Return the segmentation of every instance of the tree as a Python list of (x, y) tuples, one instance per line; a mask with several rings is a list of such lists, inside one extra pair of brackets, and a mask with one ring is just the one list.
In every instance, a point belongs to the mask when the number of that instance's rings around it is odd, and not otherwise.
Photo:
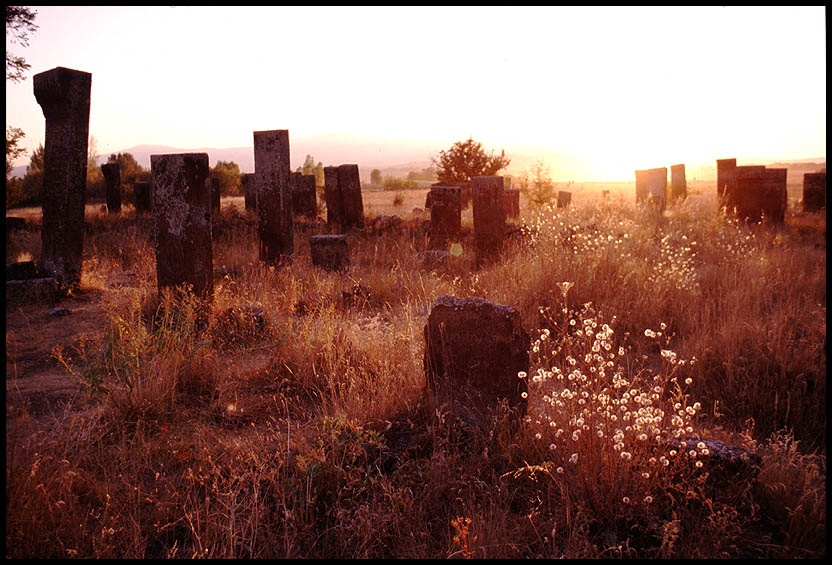
[(41, 203), (41, 195), (43, 184), (44, 152), (44, 147), (41, 143), (36, 150), (32, 152), (25, 176), (22, 181), (22, 198), (20, 204), (29, 205)]
[(432, 157), (432, 161), (435, 166), (439, 182), (450, 183), (468, 182), (475, 176), (493, 176), (509, 165), (510, 159), (506, 157), (503, 149), (498, 157), (493, 152), (489, 156), (483, 149), (481, 143), (474, 141), (470, 136), (468, 140), (455, 142), (450, 149), (441, 151), (438, 157)]
[[(23, 46), (28, 46), (29, 40), (29, 34), (34, 32), (38, 27), (34, 22), (37, 12), (27, 7), (13, 6), (6, 6), (6, 28), (7, 32), (6, 37), (13, 43), (17, 43)], [(7, 50), (6, 53), (6, 66), (7, 80), (18, 82), (24, 80), (24, 74), (30, 67), (23, 57), (16, 56)]]
[(315, 168), (314, 172), (316, 179), (315, 184), (316, 182), (316, 188), (324, 187), (325, 183), (324, 167), (323, 163), (319, 161)]
[(314, 159), (311, 155), (307, 154), (303, 165), (301, 171), (303, 175), (309, 175), (314, 174), (315, 168), (315, 163)]
[(372, 169), (370, 177), (370, 183), (374, 185), (380, 185), (382, 182), (382, 172), (378, 169)]
[(86, 177), (86, 196), (94, 198), (104, 198), (106, 194), (106, 183), (103, 174), (98, 165), (99, 153), (98, 155), (97, 141), (94, 136), (90, 136), (88, 144), (88, 157)]
[(538, 160), (532, 167), (530, 172), (524, 172), (519, 181), (519, 188), (530, 204), (534, 207), (540, 207), (551, 202), (554, 196), (554, 185), (550, 177), (550, 169), (542, 160)]
[(8, 180), (14, 165), (13, 164), (16, 159), (22, 154), (25, 153), (25, 149), (19, 145), (22, 138), (25, 137), (25, 133), (21, 129), (9, 126), (6, 127), (7, 144), (6, 179)]
[(119, 153), (117, 154), (111, 154), (108, 159), (108, 163), (115, 163), (119, 165), (119, 172), (122, 185), (131, 186), (138, 180), (144, 180), (150, 172), (143, 168), (130, 153)]
[(241, 173), (238, 165), (232, 161), (227, 162), (219, 160), (211, 171), (212, 176), (219, 179), (221, 194), (239, 194), (239, 190), (241, 182)]

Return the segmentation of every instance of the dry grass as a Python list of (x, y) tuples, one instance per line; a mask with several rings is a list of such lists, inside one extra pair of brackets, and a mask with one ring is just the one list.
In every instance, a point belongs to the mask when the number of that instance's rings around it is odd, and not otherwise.
[[(522, 210), (526, 233), (508, 244), (501, 261), (474, 272), (470, 209), (464, 216), (463, 254), (447, 267), (425, 270), (419, 254), (427, 245), (422, 218), (409, 211), (424, 204), (424, 191), (370, 193), (364, 201), (372, 213), (402, 216), (405, 225), (394, 235), (349, 234), (352, 267), (345, 273), (330, 273), (310, 265), (307, 236), (325, 231), (325, 225), (308, 222), (296, 226), (294, 262), (277, 271), (258, 262), (254, 225), (233, 204), (214, 225), (215, 299), (208, 305), (175, 291), (157, 296), (150, 222), (127, 211), (120, 220), (90, 214), (81, 287), (99, 289), (108, 324), (100, 340), (86, 340), (53, 354), (97, 402), (92, 410), (63, 409), (45, 417), (20, 406), (6, 420), (6, 557), (367, 557), (661, 557), (822, 557), (825, 553), (826, 354), (825, 224), (821, 217), (792, 212), (783, 228), (737, 225), (715, 216), (710, 201), (694, 198), (658, 219), (614, 194), (606, 203), (589, 199), (567, 210)], [(470, 430), (423, 410), (422, 330), (432, 303), (440, 295), (479, 296), (517, 308), (532, 339), (528, 419), (516, 433), (503, 406), (487, 430)], [(728, 440), (762, 456), (759, 476), (734, 480), (728, 489), (696, 464), (706, 453), (670, 455), (656, 438), (670, 433)], [(39, 234), (36, 227), (7, 240), (7, 258), (38, 257)], [(239, 313), (249, 306), (263, 312), (263, 325)], [(127, 271), (133, 286), (117, 286)]]

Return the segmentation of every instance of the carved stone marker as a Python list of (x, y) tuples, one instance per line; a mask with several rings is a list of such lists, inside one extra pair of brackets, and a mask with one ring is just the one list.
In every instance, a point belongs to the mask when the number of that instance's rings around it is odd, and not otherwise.
[(472, 180), (473, 218), (476, 247), (476, 266), (479, 267), (487, 261), (498, 256), (502, 246), (506, 231), (505, 214), (505, 200), (503, 184), (503, 178), (499, 176), (476, 176)]
[(430, 226), (430, 246), (434, 249), (439, 249), (444, 247), (450, 239), (458, 237), (461, 232), (461, 192), (458, 187), (433, 184), (429, 193), (431, 201), (430, 211), (431, 215)]
[(567, 191), (559, 191), (558, 194), (557, 204), (557, 208), (564, 208), (570, 206), (572, 193)]
[(805, 173), (804, 177), (802, 202), (804, 211), (818, 211), (825, 208), (826, 196), (826, 172), (818, 172), (816, 173)]
[(152, 183), (140, 181), (136, 181), (133, 186), (135, 202), (135, 207), (137, 212), (148, 212), (152, 211)]
[(207, 152), (176, 154), (151, 155), (151, 169), (153, 180), (153, 205), (155, 224), (156, 271), (158, 289), (185, 283), (192, 285), (195, 295), (210, 299), (213, 292), (211, 198), (208, 178), (209, 169)]
[(108, 212), (112, 214), (121, 212), (121, 195), (122, 187), (121, 185), (120, 170), (118, 163), (108, 163), (100, 166), (106, 183), (106, 201)]
[(364, 227), (364, 215), (358, 164), (343, 164), (338, 167), (338, 184), (341, 193), (343, 210), (343, 229)]
[(327, 225), (332, 230), (343, 231), (344, 216), (343, 207), (343, 201), (339, 184), (338, 167), (334, 166), (324, 167), (325, 193), (325, 200), (327, 211)]
[(259, 258), (269, 264), (276, 265), (284, 261), (289, 261), (293, 252), (293, 227), (292, 202), (289, 181), (289, 137), (288, 130), (254, 131), (254, 145), (256, 198), (260, 252)]
[(241, 183), (244, 194), (245, 210), (248, 211), (256, 211), (256, 195), (254, 173), (245, 173), (241, 175)]
[(327, 270), (340, 270), (348, 267), (350, 263), (349, 256), (349, 250), (345, 235), (315, 235), (309, 237), (311, 259), (313, 265), (322, 267)]
[(733, 183), (727, 185), (725, 196), (726, 209), (728, 213), (748, 222), (760, 222), (762, 213), (763, 185), (766, 174), (764, 166), (740, 166), (735, 169)]
[(635, 170), (635, 180), (636, 202), (639, 203), (645, 201), (647, 198), (647, 188), (648, 170)]
[(727, 208), (729, 204), (729, 196), (734, 194), (736, 182), (736, 170), (737, 166), (735, 157), (731, 159), (719, 159), (716, 161), (717, 165), (717, 192), (718, 204), (720, 208)]
[(659, 210), (663, 211), (666, 207), (667, 183), (667, 167), (648, 169), (647, 173), (646, 194), (648, 202), (650, 202)]
[(683, 164), (671, 165), (671, 186), (670, 197), (671, 201), (681, 201), (686, 199), (687, 195), (686, 184), (685, 165)]
[(82, 263), (86, 177), (87, 173), (91, 74), (62, 67), (36, 74), (33, 78), (35, 97), (43, 112), (46, 120), (46, 131), (44, 147), (44, 165), (42, 196), (42, 233), (41, 270), (51, 275), (61, 283), (72, 285), (80, 283)]
[(317, 204), (315, 188), (315, 175), (304, 175), (301, 173), (290, 173), (290, 181), (292, 196), (293, 213), (296, 215), (302, 215), (314, 218), (317, 214)]
[(520, 191), (516, 189), (504, 189), (506, 216), (509, 218), (518, 218), (520, 211), (519, 201)]
[[(508, 399), (509, 405), (518, 408), (518, 421), (525, 413), (526, 401), (521, 394), (527, 390), (526, 380), (518, 378), (518, 372), (529, 370), (529, 336), (522, 327), (519, 313), (511, 307), (495, 304), (478, 297), (464, 299), (443, 295), (436, 299), (424, 329), (425, 343), (424, 365), (427, 385), (425, 392), (436, 406), (444, 405), (468, 424), (480, 427), (486, 425), (489, 411), (494, 408), (500, 399)], [(477, 186), (475, 182), (474, 189), (474, 205), (476, 206)]]
[(214, 176), (210, 176), (211, 198), (211, 205), (212, 213), (213, 217), (219, 217), (221, 206), (220, 179)]

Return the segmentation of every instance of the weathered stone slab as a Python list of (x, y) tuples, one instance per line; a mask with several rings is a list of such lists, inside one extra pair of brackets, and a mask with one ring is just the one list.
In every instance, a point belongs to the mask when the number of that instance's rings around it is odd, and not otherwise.
[(825, 208), (826, 198), (826, 172), (818, 172), (816, 173), (805, 173), (804, 177), (802, 202), (804, 211), (818, 211)]
[(559, 191), (557, 201), (557, 208), (565, 208), (569, 206), (571, 202), (572, 193), (567, 191)]
[(210, 176), (211, 198), (211, 203), (212, 217), (219, 217), (221, 206), (220, 179), (214, 176)]
[(736, 172), (737, 166), (735, 157), (730, 159), (720, 159), (716, 160), (717, 166), (717, 196), (720, 209), (729, 207), (729, 195), (733, 195), (735, 191), (736, 177)]
[(648, 170), (635, 170), (635, 182), (636, 202), (640, 203), (647, 200), (647, 190)]
[(787, 168), (766, 168), (760, 192), (760, 201), (759, 205), (762, 213), (767, 220), (775, 224), (783, 224), (787, 207)]
[(646, 190), (647, 201), (658, 209), (663, 211), (666, 207), (667, 197), (667, 167), (648, 169), (647, 175)]
[(732, 184), (728, 184), (725, 194), (726, 212), (748, 222), (759, 222), (762, 218), (763, 185), (765, 177), (765, 166), (741, 166), (735, 168), (735, 175)]
[(428, 194), (431, 200), (430, 205), (430, 246), (435, 249), (443, 248), (451, 238), (458, 237), (461, 232), (461, 191), (459, 187), (433, 184)]
[(321, 267), (327, 270), (340, 270), (350, 266), (349, 250), (345, 234), (337, 235), (315, 235), (309, 237), (311, 259), (313, 265)]
[(304, 175), (301, 173), (290, 173), (290, 182), (292, 197), (293, 213), (296, 215), (301, 215), (314, 218), (317, 214), (317, 204), (314, 175)]
[(354, 164), (343, 164), (338, 167), (338, 184), (341, 193), (343, 210), (343, 229), (356, 228), (364, 228), (364, 217), (363, 204), (358, 165)]
[(151, 155), (151, 168), (153, 180), (153, 205), (155, 228), (156, 270), (158, 290), (184, 283), (191, 284), (195, 294), (211, 299), (213, 292), (211, 195), (209, 184), (208, 153), (185, 153), (179, 154)]
[[(526, 401), (521, 394), (527, 390), (526, 380), (518, 378), (518, 371), (529, 371), (529, 336), (522, 327), (519, 313), (511, 307), (492, 303), (479, 297), (463, 299), (445, 295), (435, 301), (424, 329), (425, 343), (424, 365), (427, 385), (426, 393), (436, 406), (443, 405), (470, 425), (485, 426), (488, 415), (500, 399), (508, 399), (509, 405), (518, 409), (518, 421), (525, 413)], [(474, 203), (476, 207), (477, 184), (474, 183)]]
[(112, 214), (120, 213), (121, 209), (121, 201), (122, 189), (120, 173), (120, 168), (118, 163), (109, 163), (101, 165), (102, 173), (104, 177), (106, 185), (106, 203), (108, 212)]
[(505, 199), (504, 195), (503, 180), (502, 176), (477, 176), (472, 179), (473, 217), (476, 247), (476, 264), (478, 268), (489, 260), (496, 258), (501, 250), (506, 230)]
[(519, 203), (520, 191), (516, 189), (504, 189), (506, 216), (508, 218), (518, 218), (520, 214), (520, 207)]
[(38, 278), (37, 267), (33, 261), (25, 261), (21, 262), (18, 262), (6, 264), (6, 281), (15, 280), (25, 280)]
[(291, 260), (294, 247), (293, 242), (293, 224), (292, 203), (289, 182), (289, 137), (288, 130), (254, 131), (255, 180), (257, 197), (256, 198), (260, 252), (260, 260), (272, 265)]
[(57, 67), (33, 76), (34, 93), (46, 119), (46, 131), (44, 147), (44, 167), (42, 197), (42, 235), (41, 268), (63, 284), (75, 285), (80, 282), (82, 263), (86, 177), (87, 173), (91, 74), (62, 67)]
[(325, 200), (327, 211), (327, 225), (332, 230), (343, 231), (344, 218), (343, 201), (339, 184), (338, 167), (334, 166), (324, 167), (325, 193)]
[(254, 173), (245, 173), (241, 175), (241, 183), (244, 194), (245, 210), (248, 211), (256, 212), (256, 193)]
[(40, 278), (19, 280), (6, 280), (6, 302), (22, 303), (45, 302), (50, 303), (55, 301), (60, 295), (60, 286), (57, 280), (51, 277), (44, 277)]
[(671, 165), (671, 186), (670, 197), (671, 201), (682, 201), (686, 199), (687, 195), (685, 165), (683, 164)]
[(152, 212), (152, 182), (136, 181), (133, 185), (134, 196), (135, 200), (135, 207), (137, 212)]

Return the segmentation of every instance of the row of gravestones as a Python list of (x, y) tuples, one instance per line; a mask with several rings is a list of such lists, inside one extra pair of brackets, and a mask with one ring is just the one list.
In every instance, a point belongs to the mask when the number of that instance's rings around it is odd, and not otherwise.
[(635, 170), (635, 179), (636, 203), (648, 202), (663, 212), (668, 202), (683, 200), (687, 197), (687, 190), (684, 164), (671, 165), (671, 187), (668, 195), (667, 176), (667, 167), (644, 170)]

